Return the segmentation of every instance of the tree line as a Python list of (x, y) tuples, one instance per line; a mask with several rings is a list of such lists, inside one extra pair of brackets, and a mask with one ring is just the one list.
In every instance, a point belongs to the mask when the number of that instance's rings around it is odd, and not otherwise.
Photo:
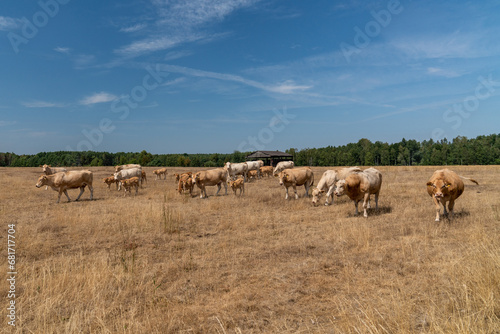
[[(339, 146), (331, 146), (320, 148), (308, 148), (302, 149), (290, 148), (285, 152), (293, 155), (294, 161), (297, 166), (353, 166), (416, 165), (500, 165), (500, 133), (468, 139), (462, 136), (457, 137), (450, 141), (443, 139), (439, 141), (425, 140), (421, 142), (403, 139), (399, 142), (390, 144), (378, 141), (374, 142), (364, 138), (355, 143)], [(68, 151), (42, 152), (32, 155), (18, 155), (14, 153), (0, 153), (0, 166), (15, 167), (37, 167), (44, 164), (55, 166), (111, 166), (132, 163), (136, 163), (146, 166), (195, 167), (221, 167), (227, 162), (242, 162), (251, 152), (243, 152), (235, 151), (229, 154), (214, 153), (210, 154), (152, 154), (144, 150), (140, 152), (119, 152), (115, 153), (88, 151)]]

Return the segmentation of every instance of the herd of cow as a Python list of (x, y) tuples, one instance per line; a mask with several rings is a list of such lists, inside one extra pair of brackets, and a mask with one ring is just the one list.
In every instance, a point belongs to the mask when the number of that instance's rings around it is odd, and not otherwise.
[[(190, 172), (175, 174), (179, 194), (188, 191), (191, 195), (195, 184), (200, 190), (200, 198), (207, 198), (206, 186), (218, 186), (216, 196), (224, 184), (226, 196), (228, 184), (236, 195), (238, 188), (240, 197), (244, 192), (245, 183), (250, 179), (273, 175), (279, 178), (279, 184), (285, 187), (286, 191), (285, 199), (289, 198), (288, 188), (293, 187), (295, 199), (298, 199), (297, 186), (305, 186), (305, 196), (309, 198), (309, 190), (314, 184), (314, 174), (310, 167), (295, 168), (293, 161), (280, 161), (275, 168), (265, 166), (262, 160), (239, 163), (233, 163), (227, 162), (224, 167), (201, 171), (194, 173)], [(312, 204), (317, 206), (322, 195), (326, 192), (325, 206), (333, 203), (334, 195), (339, 196), (346, 195), (355, 203), (355, 214), (358, 215), (358, 203), (363, 200), (364, 217), (368, 217), (367, 210), (370, 206), (370, 196), (374, 194), (376, 210), (378, 207), (378, 199), (382, 183), (382, 174), (376, 168), (368, 168), (363, 170), (358, 167), (348, 167), (337, 170), (326, 170), (317, 185), (312, 191)], [(427, 184), (427, 190), (434, 202), (436, 209), (436, 221), (440, 221), (440, 206), (444, 208), (443, 214), (452, 220), (455, 201), (464, 191), (464, 182), (460, 179), (466, 179), (478, 184), (475, 180), (461, 176), (448, 169), (442, 169), (434, 172)], [(91, 201), (93, 197), (93, 171), (85, 170), (68, 171), (64, 168), (55, 168), (48, 165), (42, 165), (44, 174), (39, 177), (36, 187), (39, 188), (45, 185), (59, 192), (57, 202), (58, 203), (63, 192), (71, 202), (66, 189), (80, 189), (80, 193), (76, 199), (77, 202), (87, 186), (89, 187)], [(125, 190), (124, 197), (134, 186), (136, 195), (143, 182), (147, 182), (146, 174), (138, 164), (115, 166), (115, 171), (113, 175), (103, 179), (109, 189), (111, 184), (115, 183), (118, 191), (123, 186)], [(157, 179), (166, 179), (167, 169), (163, 168), (153, 171)]]

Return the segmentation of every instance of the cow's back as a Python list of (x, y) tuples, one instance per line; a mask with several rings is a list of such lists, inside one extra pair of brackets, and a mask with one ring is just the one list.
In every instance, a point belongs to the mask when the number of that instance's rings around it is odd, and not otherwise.
[(283, 171), (294, 178), (296, 185), (301, 186), (308, 182), (311, 184), (314, 182), (314, 176), (312, 170), (308, 167), (302, 167), (304, 168), (300, 168), (286, 169)]
[(370, 193), (378, 192), (380, 189), (382, 181), (382, 175), (377, 169), (373, 168), (369, 168), (363, 171), (364, 172), (359, 173), (367, 184), (366, 185), (366, 186)]

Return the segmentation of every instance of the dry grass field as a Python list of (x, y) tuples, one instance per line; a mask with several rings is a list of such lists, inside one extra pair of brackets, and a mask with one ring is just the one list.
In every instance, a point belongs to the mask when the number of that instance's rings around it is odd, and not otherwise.
[[(199, 169), (169, 168), (167, 179), (154, 181), (153, 168), (145, 168), (149, 181), (136, 197), (107, 190), (102, 178), (111, 175), (113, 167), (90, 168), (94, 173), (94, 200), (90, 202), (88, 189), (79, 201), (67, 203), (65, 196), (56, 204), (57, 192), (34, 187), (41, 168), (0, 168), (0, 212), (2, 232), (0, 271), (7, 275), (7, 224), (16, 224), (17, 273), (16, 292), (17, 321), (15, 331), (7, 325), (7, 318), (2, 316), (2, 331), (21, 333), (492, 333), (500, 334), (500, 166), (455, 166), (450, 169), (479, 181), (479, 186), (466, 181), (464, 194), (456, 201), (454, 221), (434, 222), (434, 206), (424, 185), (437, 167), (379, 167), (384, 176), (378, 210), (370, 209), (368, 219), (354, 215), (354, 205), (346, 197), (336, 198), (332, 206), (313, 207), (307, 198), (284, 200), (285, 192), (274, 177), (247, 183), (244, 197), (235, 196), (229, 188), (227, 196), (214, 196), (216, 187), (208, 187), (209, 199), (177, 194), (174, 172)], [(314, 168), (316, 185), (326, 168)], [(9, 289), (4, 279), (0, 287), (0, 295), (5, 297)], [(76, 199), (79, 190), (70, 190), (70, 198)], [(6, 315), (7, 301), (4, 297), (2, 314)], [(298, 195), (305, 194), (302, 186)]]

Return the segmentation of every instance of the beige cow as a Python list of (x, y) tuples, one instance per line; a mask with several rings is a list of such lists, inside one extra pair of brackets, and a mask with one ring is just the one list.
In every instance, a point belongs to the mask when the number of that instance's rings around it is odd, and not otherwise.
[[(66, 168), (60, 167), (51, 167), (51, 165), (43, 164), (45, 165), (41, 165), (38, 167), (42, 167), (43, 173), (46, 175), (51, 175), (60, 172), (65, 172), (67, 171)], [(46, 191), (48, 188), (48, 186), (46, 186)]]
[(292, 161), (280, 161), (276, 166), (273, 171), (273, 175), (275, 176), (279, 174), (282, 171), (286, 169), (290, 169), (294, 168), (294, 162)]
[(266, 176), (268, 177), (272, 175), (273, 173), (273, 167), (271, 166), (264, 166), (260, 168), (261, 174), (262, 176)]
[(111, 184), (116, 184), (116, 188), (118, 191), (118, 183), (119, 181), (115, 179), (113, 175), (112, 176), (105, 178), (103, 178), (103, 183), (105, 183), (107, 184), (107, 188), (110, 189)]
[(319, 201), (322, 195), (326, 192), (326, 197), (325, 206), (330, 205), (329, 199), (331, 198), (331, 204), (334, 200), (334, 194), (336, 182), (342, 179), (344, 179), (350, 174), (357, 172), (361, 172), (361, 169), (358, 167), (348, 167), (337, 170), (328, 170), (324, 172), (318, 184), (312, 191), (312, 202), (315, 206), (319, 204)]
[(132, 177), (132, 178), (121, 180), (121, 182), (125, 190), (124, 192), (124, 196), (126, 196), (126, 193), (129, 192), (131, 193), (131, 187), (133, 187), (135, 188), (135, 192), (134, 196), (137, 195), (139, 186), (139, 181), (140, 181), (139, 177)]
[(218, 189), (216, 195), (217, 196), (221, 188), (222, 183), (225, 188), (225, 193), (227, 196), (227, 171), (222, 168), (215, 169), (207, 170), (198, 172), (192, 176), (193, 182), (195, 184), (199, 187), (201, 191), (200, 198), (207, 198), (206, 187), (209, 186), (213, 186), (217, 185)]
[(166, 179), (167, 174), (167, 168), (162, 168), (153, 171), (153, 174), (155, 174), (155, 180), (161, 179), (162, 174), (163, 175), (163, 179)]
[(236, 190), (238, 189), (240, 190), (239, 195), (240, 197), (243, 193), (244, 196), (244, 190), (245, 184), (244, 179), (241, 179), (241, 178), (234, 181), (230, 181), (229, 184), (229, 185), (233, 191), (235, 196), (236, 196)]
[(73, 171), (57, 173), (50, 175), (43, 175), (39, 177), (36, 187), (39, 188), (45, 185), (49, 186), (54, 190), (59, 192), (58, 197), (57, 203), (61, 202), (60, 201), (61, 194), (64, 193), (68, 199), (68, 203), (71, 201), (67, 192), (67, 189), (73, 189), (80, 188), (80, 193), (76, 199), (77, 202), (83, 193), (86, 186), (88, 186), (90, 190), (90, 200), (94, 199), (93, 198), (93, 189), (92, 185), (93, 179), (93, 173), (88, 170), (80, 170), (76, 171)]
[(293, 187), (295, 195), (295, 199), (298, 199), (298, 196), (296, 187), (304, 185), (305, 189), (305, 197), (308, 197), (308, 193), (309, 189), (314, 183), (314, 175), (310, 167), (303, 167), (302, 168), (286, 169), (279, 173), (279, 181), (280, 185), (284, 185), (286, 188), (286, 194), (285, 199), (289, 199), (288, 189), (290, 186)]
[(448, 169), (442, 169), (434, 172), (427, 184), (427, 192), (433, 199), (436, 209), (436, 216), (435, 221), (440, 221), (440, 203), (443, 207), (443, 214), (447, 216), (446, 203), (448, 201), (449, 219), (453, 219), (453, 210), (456, 199), (464, 192), (464, 184), (461, 178), (466, 179), (477, 184), (479, 183), (472, 179), (461, 176)]
[(124, 165), (119, 165), (115, 166), (115, 172), (120, 172), (118, 171), (134, 168), (142, 168), (140, 164), (126, 164)]
[(346, 194), (350, 199), (354, 201), (355, 207), (355, 214), (358, 215), (358, 205), (359, 201), (363, 200), (364, 217), (368, 217), (367, 210), (370, 206), (369, 200), (371, 193), (375, 195), (376, 210), (378, 207), (378, 199), (382, 181), (382, 175), (376, 168), (368, 168), (366, 170), (348, 175), (345, 180), (341, 180), (337, 181), (336, 186), (335, 195), (340, 196)]

